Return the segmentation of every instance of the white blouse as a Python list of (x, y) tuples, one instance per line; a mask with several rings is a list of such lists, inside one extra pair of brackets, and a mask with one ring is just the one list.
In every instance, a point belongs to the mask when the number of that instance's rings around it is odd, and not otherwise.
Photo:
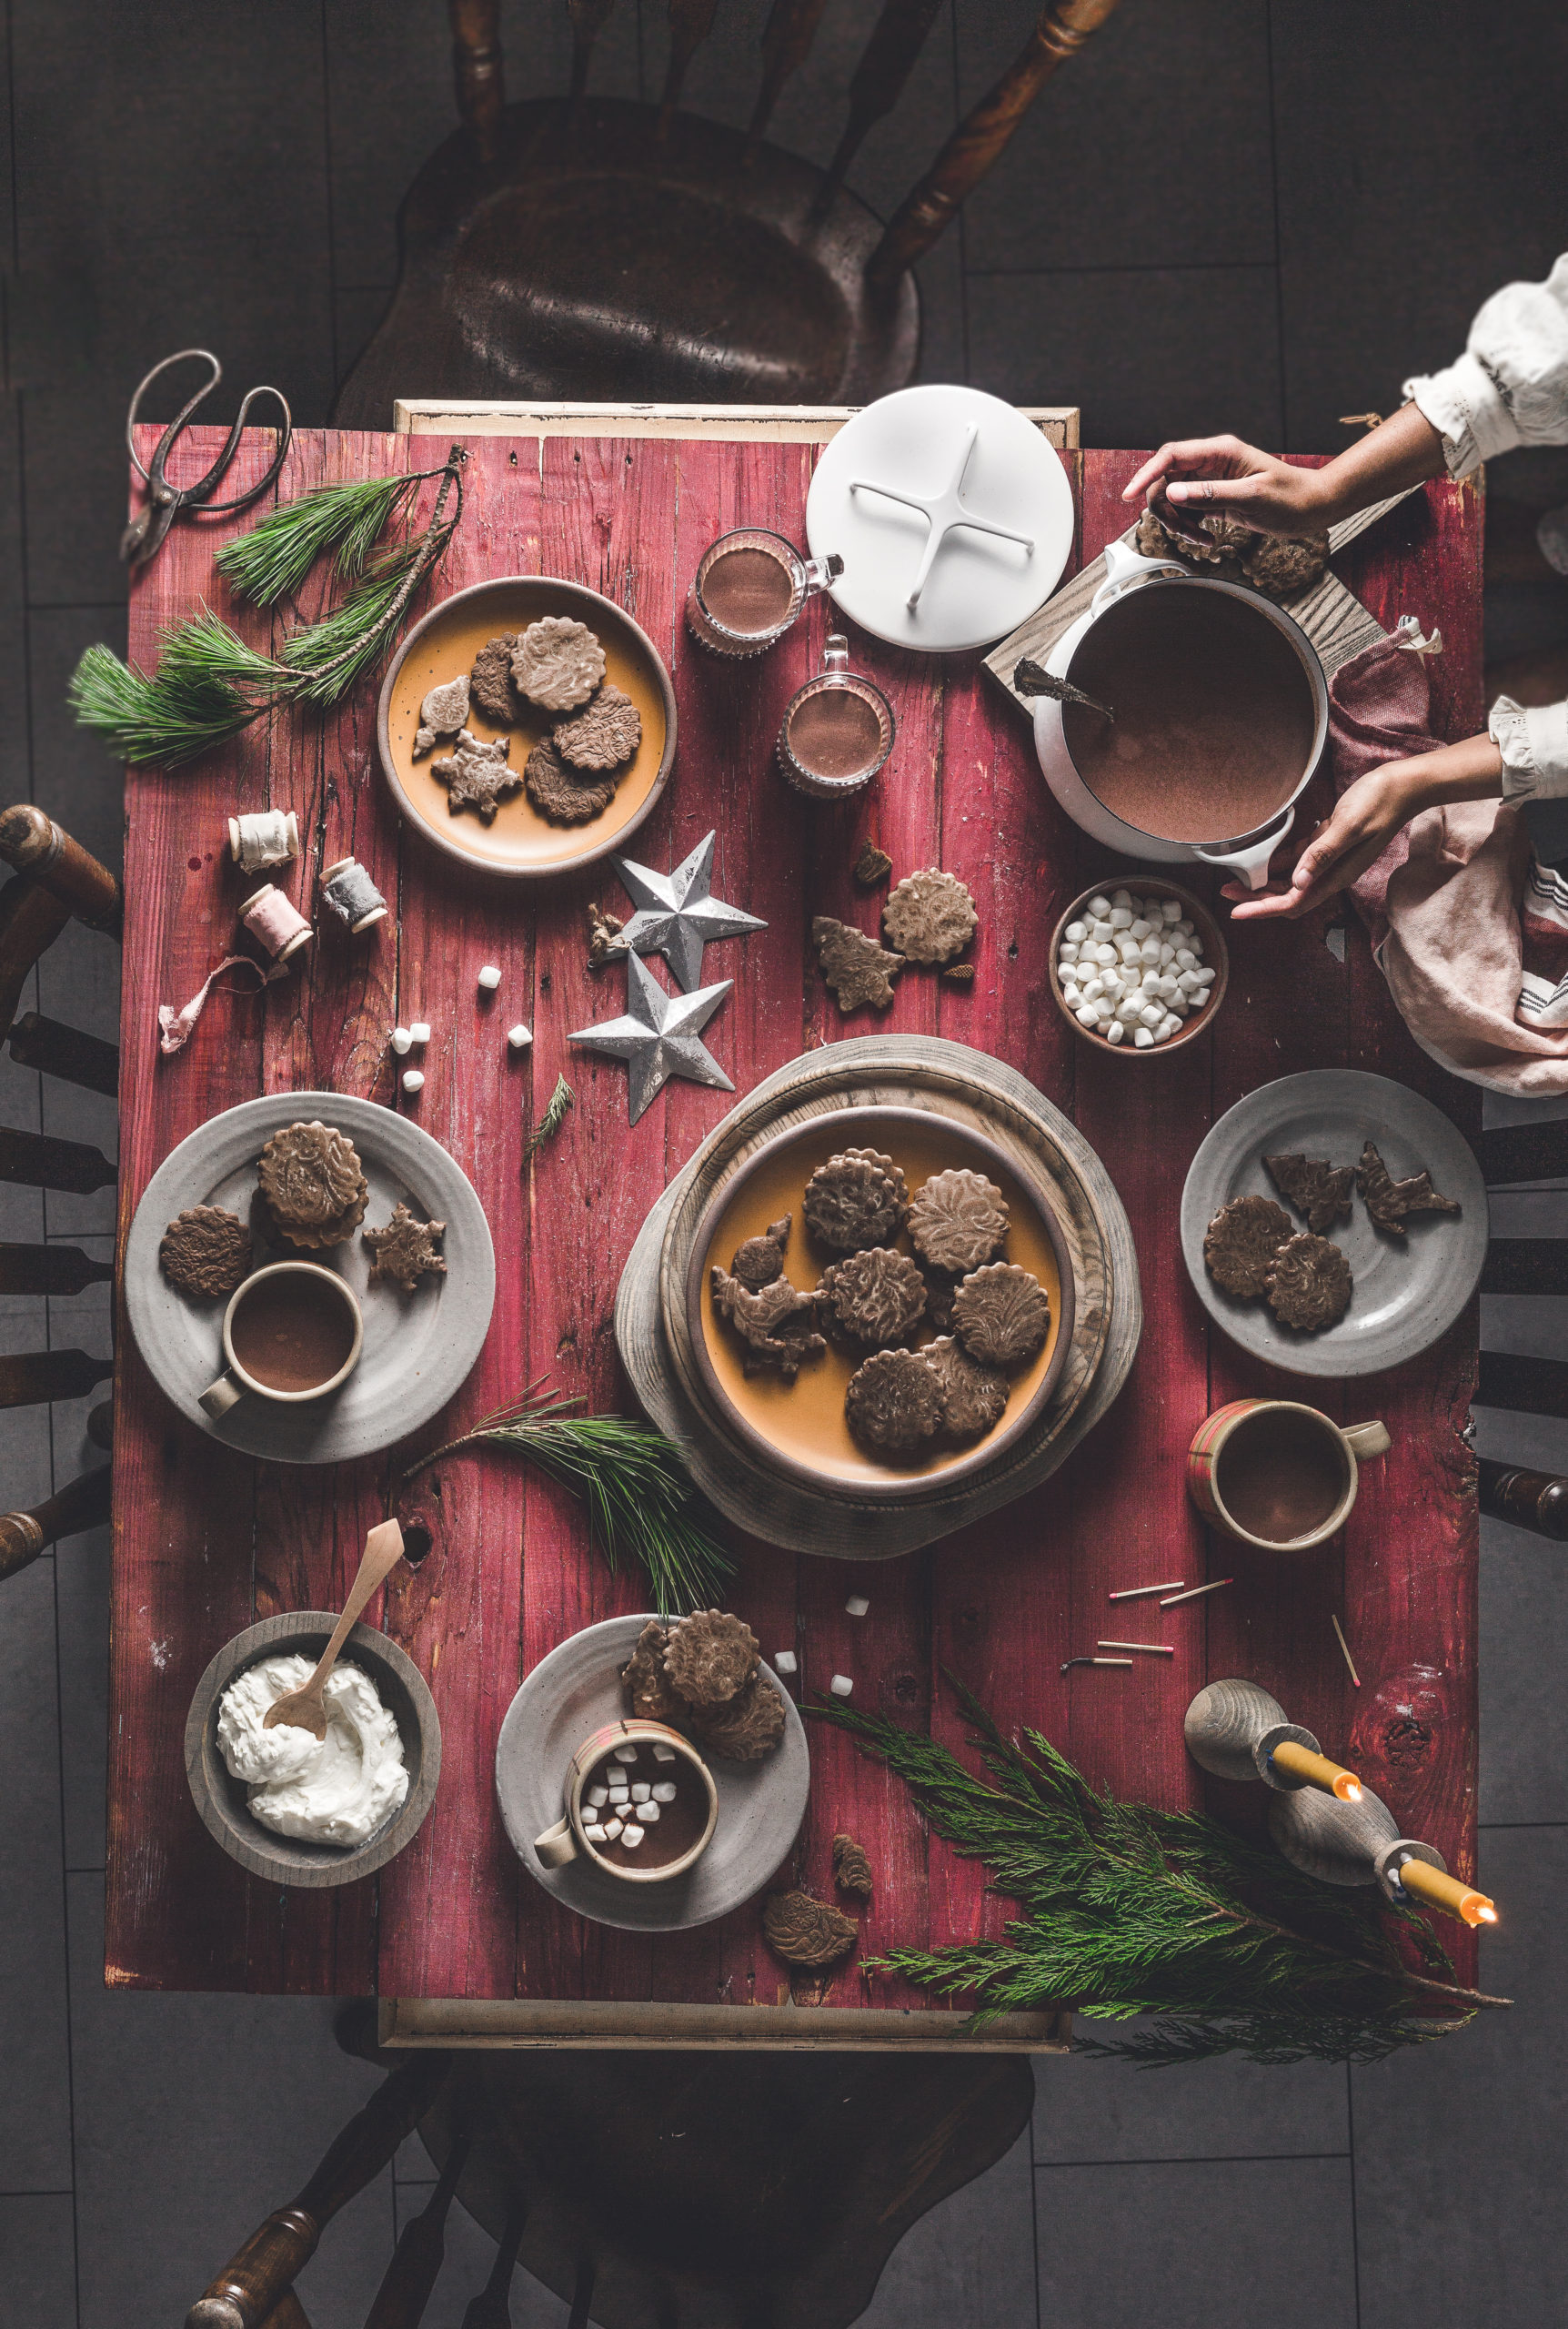
[[(1450, 475), (1462, 478), (1484, 461), (1518, 447), (1568, 443), (1568, 254), (1562, 256), (1543, 283), (1517, 282), (1505, 286), (1484, 303), (1472, 324), (1464, 354), (1442, 372), (1407, 379), (1403, 391), (1442, 436)], [(1505, 798), (1568, 796), (1568, 702), (1526, 710), (1504, 695), (1493, 707), (1488, 730), (1503, 753)]]

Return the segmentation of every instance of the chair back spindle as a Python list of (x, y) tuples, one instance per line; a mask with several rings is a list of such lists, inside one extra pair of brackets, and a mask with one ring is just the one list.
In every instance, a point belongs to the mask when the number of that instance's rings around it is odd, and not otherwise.
[(115, 1274), (112, 1262), (90, 1256), (77, 1248), (62, 1245), (0, 1243), (0, 1296), (76, 1296), (90, 1284), (112, 1281)]
[(817, 207), (823, 207), (832, 188), (840, 184), (849, 166), (872, 126), (895, 108), (938, 15), (943, 0), (887, 0), (849, 84), (848, 119)]
[(20, 1064), (115, 1099), (118, 1094), (119, 1054), (117, 1045), (34, 1012), (27, 1012), (15, 1020), (10, 1033), (10, 1055)]
[(116, 1183), (118, 1170), (93, 1145), (13, 1129), (0, 1129), (0, 1181), (85, 1195)]
[(567, 0), (573, 34), (573, 53), (570, 90), (570, 104), (575, 110), (585, 96), (594, 51), (600, 32), (613, 12), (616, 0)]
[(77, 1348), (0, 1356), (0, 1409), (83, 1397), (114, 1372), (113, 1359), (95, 1359)]
[(404, 2230), (365, 2323), (365, 2329), (418, 2329), (444, 2258), (446, 2221), (457, 2183), (471, 2146), (466, 2137), (456, 2142), (427, 2207)]
[(970, 112), (895, 214), (869, 263), (867, 274), (876, 282), (893, 282), (916, 264), (940, 237), (969, 195), (997, 162), (1045, 83), (1112, 14), (1118, 0), (1062, 0), (1043, 12), (1027, 44), (1003, 76)]
[(484, 159), (493, 156), (505, 100), (503, 52), (499, 37), (499, 0), (449, 0), (449, 18), (453, 37), (453, 65), (456, 98), (460, 120), (473, 133)]
[(464, 2314), (460, 2329), (511, 2329), (509, 2290), (528, 2219), (527, 2206), (519, 2204), (508, 2215), (486, 2285), (470, 2302)]
[(119, 882), (37, 806), (22, 802), (0, 813), (0, 857), (56, 897), (85, 925), (119, 937), (123, 924), (123, 897)]
[(717, 8), (717, 0), (669, 0), (669, 54), (658, 126), (659, 139), (666, 139), (691, 63), (697, 52), (711, 32)]
[(751, 161), (787, 82), (804, 62), (810, 52), (827, 0), (774, 0), (761, 38), (763, 74), (748, 133), (746, 160)]

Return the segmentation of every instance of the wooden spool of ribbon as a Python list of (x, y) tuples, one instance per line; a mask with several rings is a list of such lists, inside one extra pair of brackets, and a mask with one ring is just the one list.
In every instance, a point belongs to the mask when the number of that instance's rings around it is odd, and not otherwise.
[(315, 934), (310, 924), (280, 890), (269, 883), (257, 891), (241, 910), (239, 919), (243, 926), (277, 963), (286, 962), (310, 942)]
[(271, 810), (229, 818), (228, 826), (231, 852), (236, 864), (246, 873), (253, 873), (291, 860), (299, 854), (299, 836), (297, 814), (292, 811)]
[(386, 917), (388, 905), (364, 868), (351, 856), (323, 868), (320, 876), (322, 901), (338, 919), (345, 923), (352, 933), (358, 934)]

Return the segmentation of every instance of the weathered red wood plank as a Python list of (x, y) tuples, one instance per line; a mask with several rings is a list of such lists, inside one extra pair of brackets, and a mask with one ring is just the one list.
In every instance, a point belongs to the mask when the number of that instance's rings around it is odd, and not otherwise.
[[(1342, 1556), (1239, 1583), (1197, 1612), (1117, 1614), (1106, 1590), (1147, 1576), (1201, 1576), (1205, 1548), (1181, 1487), (1181, 1457), (1201, 1415), (1238, 1389), (1301, 1387), (1212, 1348), (1175, 1248), (1175, 1210), (1189, 1159), (1215, 1114), (1269, 1076), (1348, 1057), (1430, 1090), (1464, 1123), (1472, 1101), (1414, 1052), (1354, 938), (1342, 968), (1314, 930), (1232, 932), (1232, 996), (1211, 1042), (1141, 1074), (1075, 1040), (1045, 994), (1045, 944), (1060, 902), (1087, 881), (1131, 873), (1069, 827), (1038, 779), (1027, 728), (963, 658), (922, 663), (851, 634), (851, 656), (894, 700), (900, 741), (879, 783), (837, 812), (798, 799), (770, 757), (788, 694), (818, 664), (831, 610), (819, 602), (773, 656), (729, 669), (688, 642), (680, 606), (700, 549), (727, 524), (768, 522), (799, 541), (810, 453), (798, 447), (643, 440), (478, 440), (470, 450), (468, 511), (439, 589), (508, 571), (556, 571), (603, 590), (643, 620), (675, 670), (682, 736), (675, 777), (631, 853), (663, 869), (717, 830), (716, 892), (767, 918), (769, 929), (710, 953), (704, 979), (735, 978), (710, 1041), (742, 1094), (807, 1044), (887, 1028), (938, 1031), (1006, 1057), (1072, 1114), (1105, 1158), (1134, 1223), (1148, 1319), (1143, 1354), (1118, 1407), (1045, 1491), (931, 1553), (859, 1573), (739, 1540), (733, 1596), (771, 1652), (794, 1641), (807, 1692), (849, 1672), (858, 1703), (960, 1737), (938, 1667), (960, 1672), (1008, 1728), (1040, 1726), (1096, 1780), (1169, 1803), (1200, 1800), (1179, 1744), (1181, 1710), (1205, 1672), (1255, 1671), (1328, 1739), (1346, 1734), (1349, 1694), (1325, 1618), (1337, 1607), (1385, 1689), (1358, 1708), (1352, 1745), (1400, 1813), (1468, 1870), (1473, 1840), (1473, 1513), (1459, 1441), (1475, 1339), (1465, 1322), (1439, 1353), (1372, 1387), (1400, 1447), (1369, 1471)], [(651, 1942), (588, 1926), (558, 1911), (522, 1873), (501, 1832), (490, 1785), (495, 1733), (519, 1677), (567, 1633), (643, 1598), (634, 1578), (610, 1578), (571, 1498), (499, 1459), (447, 1459), (415, 1491), (435, 1548), (389, 1596), (384, 1621), (432, 1679), (447, 1740), (442, 1793), (420, 1836), (378, 1884), (351, 1888), (328, 1905), (252, 1892), (194, 1821), (170, 1722), (211, 1650), (257, 1611), (339, 1596), (397, 1463), (272, 1477), (173, 1427), (124, 1336), (115, 1658), (117, 1784), (111, 1840), (110, 1978), (205, 1986), (420, 1993), (769, 2002), (789, 1991), (749, 1907), (708, 1931)], [(496, 1322), (476, 1376), (422, 1444), (450, 1437), (544, 1370), (595, 1409), (624, 1404), (608, 1322), (621, 1265), (650, 1204), (731, 1102), (678, 1084), (628, 1132), (623, 1070), (568, 1047), (569, 1030), (618, 1011), (625, 973), (587, 971), (584, 904), (625, 905), (608, 867), (537, 895), (476, 882), (396, 825), (372, 763), (370, 690), (324, 729), (284, 721), (183, 778), (132, 780), (127, 997), (192, 992), (226, 934), (239, 887), (195, 843), (237, 806), (295, 805), (310, 834), (302, 895), (324, 860), (352, 851), (401, 912), (368, 943), (324, 930), (306, 976), (261, 1001), (222, 999), (171, 1074), (127, 1014), (125, 1217), (153, 1166), (195, 1121), (263, 1087), (332, 1086), (410, 1105), (473, 1177), (495, 1231), (500, 1277)], [(786, 1877), (829, 1895), (829, 1842), (840, 1825), (868, 1843), (879, 1875), (864, 1949), (998, 1930), (979, 1870), (927, 1839), (899, 1785), (815, 1725), (813, 1802)], [(940, 862), (969, 882), (981, 912), (971, 991), (908, 971), (890, 1013), (840, 1018), (809, 952), (809, 916), (824, 911), (874, 929), (879, 906), (849, 875), (867, 832), (906, 871)], [(1369, 537), (1348, 580), (1386, 620), (1408, 608), (1446, 632), (1436, 696), (1445, 732), (1479, 725), (1475, 511), (1446, 488), (1394, 538)], [(446, 445), (301, 434), (284, 486), (440, 459)], [(210, 540), (177, 534), (135, 598), (134, 644), (210, 591)], [(1179, 1659), (1146, 1669), (1058, 1677), (1060, 1659), (1110, 1633), (1180, 1641)], [(1136, 455), (1084, 457), (1082, 554), (1122, 529), (1119, 489)], [(402, 1103), (383, 1054), (386, 1029), (417, 1014), (436, 1028), (419, 1101)], [(522, 1178), (519, 1123), (543, 1106), (560, 1067), (578, 1094), (565, 1130)], [(916, 2002), (916, 1992), (849, 1970), (822, 1992), (837, 2004)], [(480, 961), (502, 963), (504, 1011), (476, 1002)], [(535, 1026), (533, 1053), (508, 1059), (499, 1032), (516, 1015)]]

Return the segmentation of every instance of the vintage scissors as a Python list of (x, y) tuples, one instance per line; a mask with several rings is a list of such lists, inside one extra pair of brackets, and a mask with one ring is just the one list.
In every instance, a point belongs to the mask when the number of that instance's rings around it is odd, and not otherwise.
[[(132, 464), (149, 488), (149, 501), (124, 529), (119, 555), (135, 568), (154, 558), (176, 517), (183, 509), (201, 509), (211, 515), (233, 513), (256, 499), (276, 479), (289, 449), (293, 420), (287, 401), (277, 388), (262, 385), (246, 393), (224, 445), (208, 472), (188, 486), (174, 487), (166, 477), (166, 463), (176, 442), (223, 377), (221, 362), (207, 350), (193, 348), (170, 356), (152, 368), (136, 389), (126, 419), (126, 442)], [(263, 395), (274, 398), (284, 414), (276, 456), (260, 479), (236, 499), (216, 504), (210, 498), (235, 459), (252, 404)], [(136, 448), (135, 432), (141, 403), (153, 382), (173, 366), (196, 358), (210, 367), (210, 378), (183, 407), (160, 438), (149, 467), (144, 466)]]

